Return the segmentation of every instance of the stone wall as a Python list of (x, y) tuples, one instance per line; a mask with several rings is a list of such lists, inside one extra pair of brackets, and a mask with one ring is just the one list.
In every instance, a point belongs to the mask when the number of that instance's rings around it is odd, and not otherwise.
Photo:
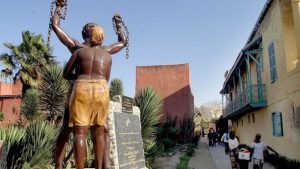
[(162, 98), (164, 102), (164, 109), (163, 111), (164, 115), (161, 122), (165, 122), (167, 114), (174, 118), (177, 115), (177, 127), (180, 121), (190, 116), (190, 113), (194, 111), (194, 99), (191, 90), (191, 84), (189, 68), (189, 64), (179, 64), (177, 65), (168, 65), (146, 66), (137, 66), (136, 71), (136, 93), (141, 90), (148, 86), (153, 88)]

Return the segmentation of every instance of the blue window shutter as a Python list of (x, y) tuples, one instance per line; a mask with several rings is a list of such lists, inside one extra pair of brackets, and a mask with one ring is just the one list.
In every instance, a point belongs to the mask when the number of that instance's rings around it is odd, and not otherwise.
[(275, 54), (274, 43), (272, 42), (268, 47), (269, 56), (270, 66), (270, 75), (271, 83), (275, 82), (276, 80), (277, 82), (278, 76), (277, 78), (276, 62), (275, 57), (276, 59)]
[(273, 132), (273, 136), (283, 136), (282, 118), (282, 116), (281, 112), (274, 112), (273, 114), (272, 112), (272, 116)]
[(272, 113), (272, 130), (273, 128), (272, 133), (274, 137), (276, 133), (275, 130), (275, 113)]

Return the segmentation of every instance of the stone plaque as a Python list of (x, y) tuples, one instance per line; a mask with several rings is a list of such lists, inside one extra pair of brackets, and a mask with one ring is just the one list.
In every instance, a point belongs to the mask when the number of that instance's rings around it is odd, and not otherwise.
[(141, 135), (141, 129), (139, 116), (134, 114), (122, 113), (114, 112), (115, 123), (116, 143), (117, 152), (119, 167), (121, 169), (138, 169), (145, 168), (145, 160), (144, 156), (143, 143)]
[(126, 96), (122, 96), (122, 112), (125, 113), (131, 113), (132, 115), (133, 111), (133, 98), (128, 97)]

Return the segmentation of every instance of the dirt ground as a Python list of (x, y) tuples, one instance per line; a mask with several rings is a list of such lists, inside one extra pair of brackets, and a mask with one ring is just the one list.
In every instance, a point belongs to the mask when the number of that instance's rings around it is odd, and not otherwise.
[(161, 157), (157, 157), (154, 162), (154, 168), (157, 169), (175, 169), (177, 164), (179, 163), (179, 160), (180, 158), (183, 154), (183, 152), (177, 151), (174, 155), (170, 156)]

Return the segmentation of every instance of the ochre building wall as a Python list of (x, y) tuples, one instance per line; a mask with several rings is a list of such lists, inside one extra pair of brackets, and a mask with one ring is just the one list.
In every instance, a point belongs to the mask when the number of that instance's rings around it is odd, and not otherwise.
[[(300, 69), (299, 54), (300, 44), (296, 38), (300, 31), (297, 27), (296, 22), (293, 22), (292, 9), (291, 5), (295, 5), (296, 2), (300, 7), (300, 1), (291, 1), (293, 4), (284, 6), (280, 1), (275, 0), (261, 24), (257, 34), (262, 35), (263, 61), (263, 67), (262, 78), (263, 84), (266, 84), (266, 92), (268, 105), (264, 108), (249, 112), (238, 119), (233, 119), (233, 129), (236, 131), (241, 143), (250, 144), (253, 140), (256, 133), (261, 133), (263, 142), (264, 142), (273, 148), (282, 155), (287, 156), (288, 158), (300, 160), (300, 147), (299, 143), (300, 137)], [(269, 60), (268, 45), (273, 41), (275, 48), (276, 66), (278, 78), (276, 82), (272, 83), (270, 80), (270, 64)], [(273, 131), (272, 116), (273, 112), (282, 112), (282, 118), (283, 136), (274, 136), (272, 132)], [(299, 12), (300, 14), (300, 8), (298, 8)]]

